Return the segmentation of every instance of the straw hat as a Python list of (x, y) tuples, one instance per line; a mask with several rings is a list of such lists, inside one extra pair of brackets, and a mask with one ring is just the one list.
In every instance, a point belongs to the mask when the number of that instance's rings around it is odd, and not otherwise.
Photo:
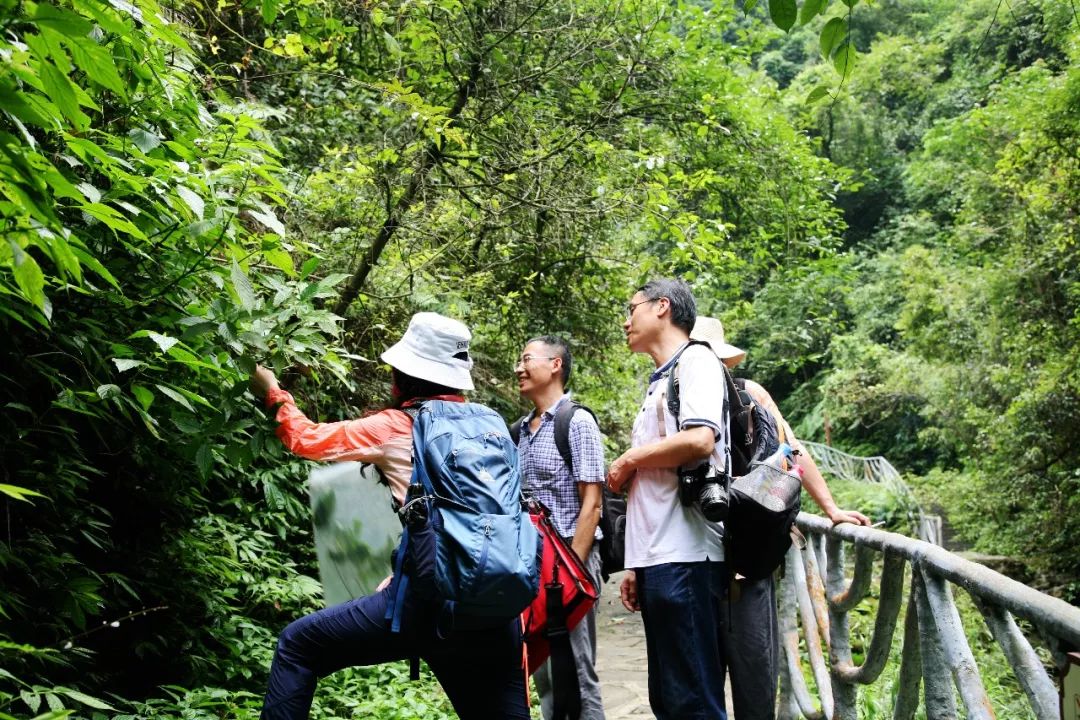
[(403, 338), (380, 355), (382, 360), (407, 375), (453, 389), (470, 390), (474, 388), (470, 372), (473, 362), (469, 354), (471, 334), (467, 327), (459, 321), (433, 312), (422, 312), (413, 315)]
[(690, 335), (691, 339), (707, 342), (718, 357), (728, 368), (732, 368), (742, 362), (747, 353), (743, 350), (730, 344), (725, 341), (724, 329), (720, 320), (710, 317), (699, 316)]

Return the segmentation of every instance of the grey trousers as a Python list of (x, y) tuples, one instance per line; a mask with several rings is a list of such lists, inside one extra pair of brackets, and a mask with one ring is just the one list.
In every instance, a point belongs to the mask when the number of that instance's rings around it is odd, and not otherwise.
[(723, 615), (721, 645), (730, 673), (734, 716), (735, 720), (774, 720), (779, 672), (779, 640), (777, 610), (773, 576), (764, 579), (732, 581), (735, 586), (730, 608), (726, 597), (721, 610)]
[[(570, 641), (575, 660), (581, 693), (581, 720), (605, 720), (599, 681), (595, 668), (596, 654), (596, 619), (597, 607), (595, 604), (570, 633)], [(533, 676), (541, 704), (541, 710), (545, 720), (552, 720), (554, 700), (551, 684), (550, 658), (534, 672)], [(585, 566), (598, 591), (602, 585), (600, 574), (600, 561), (598, 544), (594, 543)]]

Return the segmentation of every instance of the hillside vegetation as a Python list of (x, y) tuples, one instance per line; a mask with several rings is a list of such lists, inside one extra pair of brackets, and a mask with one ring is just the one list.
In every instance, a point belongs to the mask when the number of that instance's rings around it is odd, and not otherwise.
[[(1055, 0), (849, 0), (757, 3), (572, 0), (226, 0), (158, 3), (153, 0), (0, 1), (0, 405), (0, 503), (0, 715), (255, 716), (275, 636), (287, 621), (320, 605), (302, 463), (286, 456), (246, 388), (256, 361), (280, 371), (312, 417), (335, 420), (387, 402), (390, 375), (377, 357), (419, 309), (460, 317), (474, 330), (476, 399), (512, 417), (522, 411), (510, 365), (527, 338), (552, 331), (568, 338), (575, 353), (574, 391), (597, 411), (613, 451), (623, 446), (649, 363), (628, 353), (622, 339), (623, 307), (636, 287), (653, 275), (680, 275), (750, 357), (741, 371), (769, 387), (801, 434), (857, 453), (886, 455), (953, 522), (964, 543), (1026, 559), (1031, 583), (1076, 602), (1080, 596), (1074, 549), (1080, 538), (1080, 338), (1077, 227), (1080, 204), (1080, 22), (1072, 3)], [(318, 717), (365, 711), (384, 718), (450, 713), (436, 694), (419, 690), (401, 701), (402, 676), (393, 668), (342, 673), (319, 696)]]

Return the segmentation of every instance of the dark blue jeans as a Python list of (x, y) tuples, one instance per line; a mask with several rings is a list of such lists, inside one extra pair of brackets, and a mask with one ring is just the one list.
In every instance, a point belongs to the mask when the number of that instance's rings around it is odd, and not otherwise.
[(636, 569), (638, 595), (646, 637), (650, 706), (657, 720), (726, 720), (724, 693), (726, 662), (723, 652), (725, 567), (721, 562), (670, 563)]
[(497, 718), (528, 719), (521, 627), (517, 619), (493, 629), (452, 631), (444, 638), (439, 638), (433, 623), (425, 619), (423, 613), (410, 613), (401, 633), (391, 633), (385, 615), (391, 592), (389, 588), (381, 592), (322, 610), (291, 623), (280, 635), (271, 668), (268, 688), (261, 716), (264, 720), (300, 720), (308, 717), (317, 679), (345, 667), (370, 665), (417, 656), (425, 660), (445, 690), (461, 720)]

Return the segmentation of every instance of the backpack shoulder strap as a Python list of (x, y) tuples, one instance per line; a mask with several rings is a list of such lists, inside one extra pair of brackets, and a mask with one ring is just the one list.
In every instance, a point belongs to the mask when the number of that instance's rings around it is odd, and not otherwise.
[[(753, 437), (750, 425), (750, 418), (754, 403), (751, 397), (745, 389), (745, 380), (741, 378), (735, 379), (728, 368), (721, 363), (724, 373), (727, 392), (727, 403), (729, 427), (733, 443), (740, 442), (745, 448), (753, 445)], [(738, 437), (735, 433), (740, 433), (743, 437)]]
[(510, 434), (510, 437), (516, 448), (519, 442), (522, 423), (523, 423), (529, 415), (523, 415), (511, 424), (510, 424), (508, 429)]
[[(668, 373), (668, 380), (666, 396), (669, 411), (676, 421), (677, 426), (681, 404), (679, 392), (678, 364), (683, 353), (693, 345), (703, 345), (711, 349), (707, 342), (690, 339), (684, 347), (678, 351), (673, 360), (672, 365)], [(721, 362), (721, 366), (725, 368)]]
[(573, 462), (569, 438), (570, 425), (574, 414), (579, 410), (587, 412), (596, 420), (595, 413), (589, 408), (575, 401), (570, 400), (559, 407), (555, 414), (553, 431), (556, 446), (567, 468), (573, 474)]

